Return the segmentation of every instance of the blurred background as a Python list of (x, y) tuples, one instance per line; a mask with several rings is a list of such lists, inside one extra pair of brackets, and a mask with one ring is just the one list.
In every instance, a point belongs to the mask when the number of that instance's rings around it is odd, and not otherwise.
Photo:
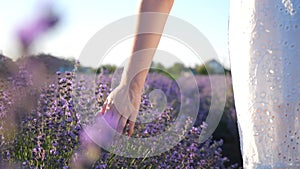
[[(98, 31), (105, 26), (121, 18), (132, 15), (137, 14), (140, 0), (126, 1), (122, 1), (112, 0), (108, 1), (102, 0), (91, 0), (87, 1), (73, 0), (29, 0), (25, 1), (19, 0), (10, 0), (0, 2), (0, 24), (2, 25), (0, 29), (0, 52), (14, 60), (23, 55), (42, 53), (47, 53), (55, 56), (67, 58), (78, 58), (84, 46), (91, 37)], [(229, 0), (205, 1), (192, 0), (187, 2), (182, 0), (176, 0), (170, 15), (183, 19), (198, 28), (211, 43), (218, 55), (220, 61), (225, 68), (229, 68), (228, 45), (227, 35), (228, 33), (228, 24)], [(132, 43), (131, 39), (121, 43), (112, 50), (105, 62), (108, 64), (120, 64), (120, 58), (130, 54)], [(160, 44), (159, 48), (180, 56), (195, 55), (182, 45), (163, 38)], [(201, 63), (196, 59), (184, 59), (187, 66), (193, 66)], [(24, 49), (24, 40), (26, 49)]]
[[(177, 41), (163, 37), (158, 48), (178, 57), (184, 63), (152, 63), (157, 69), (151, 69), (147, 79), (140, 114), (144, 109), (153, 114), (153, 110), (149, 104), (148, 94), (154, 89), (160, 89), (168, 98), (168, 103), (172, 108), (162, 112), (166, 122), (154, 121), (146, 125), (136, 125), (136, 137), (142, 137), (156, 134), (167, 127), (171, 121), (166, 119), (176, 118), (180, 104), (178, 100), (179, 92), (176, 80), (187, 82), (186, 77), (187, 72), (192, 72), (196, 79), (201, 98), (198, 114), (194, 128), (189, 133), (187, 138), (173, 150), (154, 158), (148, 158), (142, 161), (120, 157), (101, 150), (101, 157), (93, 146), (81, 134), (82, 130), (81, 126), (90, 125), (110, 91), (109, 87), (114, 73), (118, 71), (118, 67), (130, 54), (132, 47), (132, 38), (124, 40), (112, 49), (99, 68), (90, 68), (75, 62), (89, 39), (104, 27), (124, 17), (137, 14), (140, 0), (122, 1), (118, 0), (91, 0), (87, 1), (73, 0), (10, 0), (0, 2), (0, 151), (0, 168), (8, 168), (5, 164), (15, 164), (19, 166), (51, 166), (48, 168), (68, 168), (73, 165), (78, 166), (73, 168), (87, 168), (83, 161), (88, 161), (87, 165), (96, 167), (119, 168), (125, 165), (138, 168), (142, 165), (150, 166), (154, 165), (174, 167), (180, 165), (193, 165), (205, 168), (228, 166), (235, 168), (242, 166), (236, 115), (231, 80), (228, 52), (228, 24), (229, 0), (206, 1), (192, 0), (188, 1), (176, 0), (170, 15), (183, 19), (196, 27), (210, 42), (216, 51), (218, 59), (210, 57), (205, 66), (194, 53), (181, 43)], [(226, 103), (221, 121), (212, 138), (202, 145), (197, 145), (196, 137), (200, 132), (202, 123), (209, 111), (211, 98), (211, 83), (217, 83), (216, 94), (224, 94), (226, 90)], [(223, 85), (224, 79), (227, 85)]]

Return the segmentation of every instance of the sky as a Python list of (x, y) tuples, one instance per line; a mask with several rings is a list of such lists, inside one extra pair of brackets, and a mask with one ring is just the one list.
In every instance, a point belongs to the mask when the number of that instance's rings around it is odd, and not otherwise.
[[(41, 53), (39, 52), (49, 53), (56, 56), (68, 58), (78, 58), (85, 45), (97, 32), (106, 26), (124, 17), (137, 14), (140, 0), (88, 0), (84, 1), (80, 0), (52, 0), (55, 7), (56, 12), (61, 15), (61, 22), (52, 30), (37, 39), (32, 47), (32, 53)], [(228, 44), (228, 26), (229, 0), (217, 0), (213, 1), (195, 0), (175, 0), (173, 7), (170, 15), (177, 17), (186, 21), (196, 27), (209, 41), (217, 53), (218, 57), (226, 67), (229, 67)], [(15, 59), (19, 56), (17, 39), (15, 34), (16, 30), (30, 22), (38, 13), (38, 7), (44, 0), (0, 0), (0, 52), (9, 57)], [(191, 66), (202, 63), (195, 53), (179, 42), (163, 36), (158, 49), (169, 52), (175, 55), (185, 64)], [(122, 41), (114, 46), (112, 50), (108, 53), (103, 62), (118, 65), (122, 63), (130, 54), (132, 46), (132, 37)]]

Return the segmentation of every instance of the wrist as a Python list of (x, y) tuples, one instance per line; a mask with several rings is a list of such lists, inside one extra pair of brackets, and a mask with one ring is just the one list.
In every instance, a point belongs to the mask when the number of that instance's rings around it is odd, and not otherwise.
[(142, 93), (144, 86), (144, 81), (140, 82), (142, 81), (136, 80), (132, 80), (129, 85), (129, 90), (130, 88), (131, 92), (134, 92), (140, 94)]
[(131, 82), (127, 81), (123, 81), (121, 80), (120, 84), (118, 86), (124, 90), (125, 90), (130, 93), (132, 94), (137, 93), (135, 94), (140, 95), (142, 92), (144, 87), (144, 83), (134, 80), (130, 81)]
[(140, 94), (143, 90), (146, 77), (147, 76), (139, 74), (132, 78), (129, 78), (129, 76), (123, 75), (121, 81), (120, 86), (128, 88), (130, 92), (136, 92)]

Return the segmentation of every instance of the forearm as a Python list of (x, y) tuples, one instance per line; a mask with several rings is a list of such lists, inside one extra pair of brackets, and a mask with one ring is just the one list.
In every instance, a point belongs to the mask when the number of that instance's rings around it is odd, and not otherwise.
[[(130, 88), (141, 92), (142, 89), (155, 52), (158, 45), (169, 13), (171, 9), (173, 4), (173, 0), (143, 0), (141, 3), (140, 14), (138, 19), (137, 32), (134, 42), (133, 50), (129, 62), (124, 71), (122, 78), (122, 83), (125, 84), (130, 85)], [(144, 12), (154, 12), (150, 14)]]

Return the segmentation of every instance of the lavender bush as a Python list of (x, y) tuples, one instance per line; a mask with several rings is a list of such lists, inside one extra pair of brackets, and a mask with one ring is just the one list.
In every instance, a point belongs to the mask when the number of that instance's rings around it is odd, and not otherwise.
[[(108, 95), (112, 90), (110, 86), (112, 75), (103, 73), (97, 76), (76, 73), (76, 66), (74, 72), (67, 72), (65, 73), (57, 72), (56, 77), (56, 83), (49, 84), (38, 88), (32, 83), (30, 74), (24, 67), (20, 67), (18, 75), (7, 82), (0, 82), (0, 152), (0, 167), (5, 168), (9, 167), (16, 168), (120, 168), (238, 168), (236, 164), (230, 165), (229, 159), (223, 156), (221, 147), (223, 143), (223, 140), (216, 141), (211, 138), (204, 143), (199, 144), (197, 139), (203, 127), (204, 127), (202, 117), (194, 127), (190, 128), (188, 134), (182, 135), (183, 140), (170, 150), (158, 156), (152, 157), (147, 157), (140, 159), (128, 158), (116, 155), (99, 148), (90, 141), (84, 134), (83, 127), (93, 124), (95, 121), (95, 115), (99, 110)], [(167, 96), (168, 106), (161, 112), (157, 112), (158, 116), (157, 119), (148, 123), (136, 124), (133, 137), (140, 138), (154, 136), (164, 131), (173, 123), (177, 116), (179, 102), (177, 101), (180, 96), (180, 90), (174, 81), (156, 73), (148, 75), (146, 89), (141, 101), (140, 114), (144, 113), (153, 114), (156, 112), (150, 102), (148, 94), (152, 89), (161, 89)], [(37, 106), (30, 109), (15, 109), (16, 105), (25, 104), (24, 99), (28, 95), (38, 95), (38, 99)], [(206, 109), (210, 101), (208, 101), (201, 109)], [(18, 114), (18, 117), (9, 115), (10, 114)], [(21, 97), (14, 97), (17, 93)], [(206, 90), (204, 86), (200, 91)], [(209, 99), (209, 94), (205, 95)]]

